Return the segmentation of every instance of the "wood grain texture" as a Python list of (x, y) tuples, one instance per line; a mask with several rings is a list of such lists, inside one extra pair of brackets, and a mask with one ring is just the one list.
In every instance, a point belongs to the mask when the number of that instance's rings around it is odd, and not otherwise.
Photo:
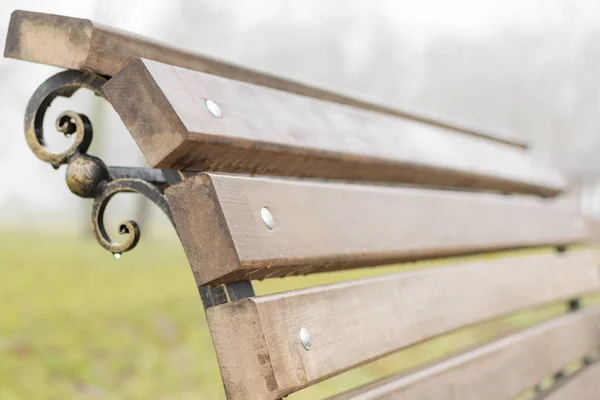
[[(146, 60), (133, 59), (103, 87), (104, 93), (120, 116), (151, 165), (164, 169), (253, 173), (270, 175), (392, 182), (528, 193), (552, 197), (563, 190), (565, 182), (556, 170), (536, 163), (523, 150), (407, 119), (307, 97)], [(216, 102), (222, 110), (222, 118), (214, 117), (206, 106), (206, 99)]]
[(11, 15), (4, 56), (77, 70), (86, 70), (109, 76), (115, 75), (130, 57), (141, 57), (211, 74), (298, 94), (410, 119), (521, 148), (527, 147), (526, 143), (510, 132), (502, 130), (485, 131), (461, 122), (440, 118), (421, 111), (399, 109), (383, 103), (365, 99), (352, 93), (343, 94), (261, 72), (178, 48), (144, 37), (97, 23), (88, 19), (73, 18), (64, 16), (17, 10)]
[[(207, 309), (207, 315), (227, 393), (229, 399), (278, 398), (332, 376), (398, 350), (455, 329), (529, 307), (578, 296), (582, 293), (597, 290), (600, 283), (595, 255), (591, 250), (507, 258), (408, 273), (402, 273), (258, 297), (253, 297)], [(308, 352), (301, 346), (298, 332), (303, 326), (312, 334), (312, 349)]]
[[(410, 374), (398, 374), (333, 397), (329, 400), (401, 399), (406, 400), (501, 400), (512, 399), (562, 368), (569, 363), (579, 359), (600, 347), (600, 334), (598, 328), (600, 321), (600, 307), (594, 307), (543, 324), (512, 335), (445, 361)], [(569, 400), (580, 399), (580, 396), (564, 397)]]
[(546, 393), (535, 399), (538, 400), (598, 400), (600, 397), (600, 362), (597, 362), (579, 371), (572, 376), (565, 379), (564, 382), (560, 382), (556, 387), (551, 389), (546, 395)]
[[(504, 249), (548, 245), (562, 245), (585, 240), (586, 226), (575, 210), (567, 209), (551, 200), (522, 197), (350, 184), (315, 182), (301, 180), (249, 177), (221, 174), (200, 174), (168, 189), (166, 194), (180, 238), (199, 284), (214, 284), (232, 281), (310, 273)], [(268, 229), (260, 218), (263, 206), (270, 211), (274, 219), (273, 230)]]

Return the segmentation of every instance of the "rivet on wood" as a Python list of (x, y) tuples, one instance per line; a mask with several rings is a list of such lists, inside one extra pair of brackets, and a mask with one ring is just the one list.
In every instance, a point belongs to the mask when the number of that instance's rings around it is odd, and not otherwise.
[(265, 207), (262, 207), (260, 212), (262, 221), (269, 229), (273, 229), (274, 225), (274, 220), (272, 215), (269, 209)]
[(222, 118), (223, 115), (220, 107), (217, 103), (212, 100), (208, 99), (206, 99), (205, 103), (207, 108), (214, 117), (218, 118)]
[(300, 340), (305, 350), (308, 351), (311, 349), (312, 345), (311, 335), (307, 329), (303, 327), (299, 330), (299, 334)]

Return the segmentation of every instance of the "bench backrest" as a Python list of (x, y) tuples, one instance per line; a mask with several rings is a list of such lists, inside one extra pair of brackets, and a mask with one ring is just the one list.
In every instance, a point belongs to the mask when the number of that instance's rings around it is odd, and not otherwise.
[[(16, 10), (11, 15), (4, 55), (7, 57), (61, 67), (66, 69), (90, 71), (103, 76), (113, 76), (122, 68), (126, 61), (133, 57), (141, 57), (189, 69), (311, 97), (424, 122), (432, 125), (459, 131), (472, 136), (481, 137), (526, 149), (527, 144), (510, 132), (496, 129), (492, 131), (470, 126), (462, 121), (456, 121), (431, 115), (423, 111), (406, 110), (371, 100), (365, 100), (363, 95), (342, 93), (283, 78), (165, 44), (149, 38), (94, 22), (90, 20), (59, 15)], [(58, 47), (63, 51), (55, 51)]]
[[(522, 149), (420, 122), (236, 81), (150, 61), (132, 60), (104, 88), (105, 94), (126, 125), (151, 165), (155, 167), (180, 170), (241, 172), (272, 175), (388, 182), (495, 190), (501, 192), (518, 192), (554, 196), (564, 189), (564, 181), (555, 171), (534, 163)], [(210, 106), (219, 108), (215, 115)]]
[[(503, 137), (486, 134), (211, 60), (84, 20), (18, 11), (13, 15), (6, 52), (9, 56), (94, 72), (111, 77), (101, 91), (116, 110), (152, 166), (173, 171), (164, 174), (171, 187), (165, 191), (168, 206), (201, 292), (228, 399), (277, 399), (355, 367), (448, 332), (528, 308), (570, 300), (574, 312), (580, 305), (576, 298), (600, 290), (600, 276), (594, 251), (573, 246), (587, 240), (586, 224), (575, 209), (557, 196), (567, 187), (560, 173), (533, 160), (523, 145)], [(589, 307), (445, 360), (344, 393), (335, 398), (477, 398), (504, 399), (514, 397), (570, 363), (592, 353), (600, 346), (600, 308)], [(250, 280), (518, 249), (483, 257), (453, 260), (446, 266), (379, 276), (256, 297)], [(552, 396), (584, 390), (597, 368), (590, 366), (558, 387)], [(58, 52), (46, 53), (33, 45), (50, 32), (62, 46), (74, 46), (71, 59)], [(71, 29), (81, 33), (77, 40), (63, 43)]]
[[(222, 172), (197, 174), (165, 191), (177, 229), (198, 284), (211, 286), (252, 280), (525, 247), (564, 246), (586, 240), (585, 222), (561, 201), (481, 192), (485, 191), (555, 195), (563, 186), (559, 174), (534, 162), (523, 149), (394, 117), (138, 59), (130, 61), (102, 89), (153, 167)], [(484, 262), (472, 262), (438, 269), (385, 276), (258, 297), (254, 296), (207, 307), (207, 315), (228, 398), (280, 398), (329, 377), (438, 335), (522, 309), (573, 298), (600, 289), (595, 255), (588, 251), (562, 253), (510, 257)], [(553, 366), (574, 355), (579, 358), (599, 345), (595, 329), (581, 347), (566, 349)], [(525, 389), (549, 373), (548, 368), (539, 368), (499, 394)], [(318, 178), (300, 179), (230, 175), (223, 172)], [(508, 353), (518, 350), (521, 337), (508, 342)], [(426, 185), (434, 188), (399, 187), (397, 183)], [(546, 335), (535, 339), (542, 349)], [(578, 326), (567, 324), (572, 333)]]

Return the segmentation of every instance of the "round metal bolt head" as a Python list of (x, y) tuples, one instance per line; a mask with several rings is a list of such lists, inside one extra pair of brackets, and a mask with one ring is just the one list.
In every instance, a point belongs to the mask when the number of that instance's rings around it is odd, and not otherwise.
[(220, 106), (215, 102), (209, 99), (206, 99), (205, 103), (207, 108), (214, 117), (218, 118), (222, 118), (223, 115)]
[(260, 212), (262, 221), (269, 229), (273, 229), (274, 225), (274, 220), (272, 215), (269, 209), (265, 207), (262, 207)]
[(310, 333), (309, 332), (306, 328), (302, 327), (299, 332), (300, 341), (307, 352), (308, 351), (310, 350), (312, 346), (312, 342)]

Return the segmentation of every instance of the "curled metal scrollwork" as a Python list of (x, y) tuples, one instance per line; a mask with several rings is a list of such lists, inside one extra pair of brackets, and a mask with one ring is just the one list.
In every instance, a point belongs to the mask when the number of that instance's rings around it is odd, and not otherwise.
[(97, 95), (102, 96), (101, 86), (108, 82), (106, 78), (92, 73), (72, 70), (58, 73), (47, 80), (36, 90), (28, 104), (25, 116), (25, 134), (28, 145), (38, 158), (50, 164), (56, 169), (62, 165), (67, 163), (66, 178), (67, 185), (72, 192), (81, 197), (94, 199), (91, 217), (91, 224), (93, 232), (100, 245), (117, 256), (135, 247), (141, 237), (138, 224), (131, 220), (122, 222), (119, 227), (119, 233), (128, 236), (123, 244), (112, 241), (105, 229), (103, 220), (106, 207), (111, 199), (118, 193), (127, 192), (141, 194), (156, 204), (169, 218), (173, 222), (169, 207), (162, 193), (165, 183), (162, 171), (140, 168), (108, 167), (100, 158), (87, 154), (93, 135), (92, 124), (86, 115), (70, 111), (62, 112), (56, 119), (55, 128), (68, 137), (75, 135), (72, 145), (61, 153), (52, 153), (46, 149), (43, 127), (44, 118), (47, 110), (57, 97), (71, 97), (78, 89), (83, 88), (90, 90)]
[(137, 223), (131, 220), (122, 222), (119, 227), (119, 233), (128, 235), (126, 241), (121, 244), (113, 242), (108, 235), (104, 226), (103, 220), (106, 207), (113, 196), (118, 193), (125, 192), (132, 192), (141, 194), (156, 204), (169, 218), (172, 223), (172, 218), (170, 210), (165, 198), (159, 190), (153, 185), (141, 179), (129, 178), (123, 178), (106, 183), (94, 199), (91, 222), (93, 231), (100, 245), (114, 254), (120, 254), (134, 248), (138, 242), (140, 237), (140, 231)]
[(55, 168), (68, 162), (74, 155), (87, 153), (93, 134), (90, 121), (85, 115), (69, 111), (63, 113), (57, 118), (56, 125), (57, 130), (68, 136), (75, 135), (73, 144), (67, 149), (60, 153), (52, 153), (46, 149), (45, 144), (43, 124), (46, 111), (57, 97), (71, 97), (78, 89), (83, 88), (90, 90), (97, 95), (102, 96), (101, 86), (108, 80), (104, 77), (91, 73), (70, 70), (61, 72), (49, 78), (35, 91), (27, 106), (25, 116), (25, 134), (28, 145), (36, 156), (43, 161), (49, 163)]

